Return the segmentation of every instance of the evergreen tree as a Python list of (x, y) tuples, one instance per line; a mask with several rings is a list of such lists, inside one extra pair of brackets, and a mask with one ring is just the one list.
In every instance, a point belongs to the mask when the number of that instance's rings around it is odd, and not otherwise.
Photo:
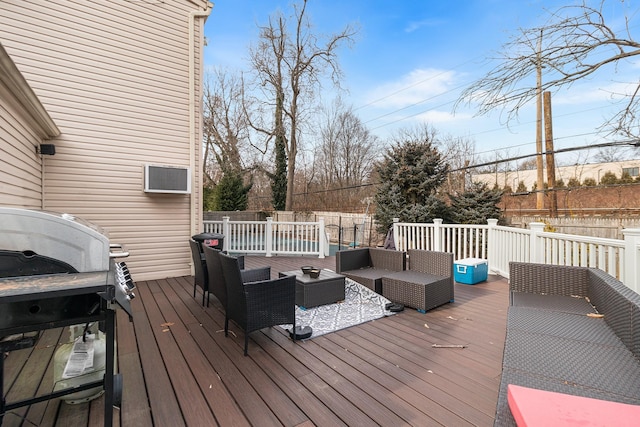
[(275, 172), (268, 175), (271, 179), (272, 198), (272, 202), (274, 210), (284, 210), (286, 206), (287, 184), (287, 166), (286, 149), (284, 139), (278, 134), (275, 141)]
[(451, 205), (451, 218), (453, 223), (462, 224), (486, 224), (488, 219), (502, 219), (501, 209), (497, 206), (501, 200), (502, 192), (490, 189), (486, 183), (474, 182), (465, 192), (457, 196), (450, 195)]
[(622, 184), (625, 184), (632, 183), (634, 180), (628, 172), (623, 172), (618, 182)]
[(203, 211), (215, 211), (216, 201), (215, 203), (216, 186), (214, 185), (208, 184), (203, 186), (202, 191), (203, 189)]
[(241, 211), (247, 209), (248, 201), (248, 194), (253, 184), (245, 185), (243, 181), (242, 176), (239, 172), (230, 171), (226, 171), (215, 189), (213, 200), (214, 210), (221, 211)]
[(403, 222), (413, 222), (422, 223), (431, 222), (435, 218), (448, 219), (448, 208), (442, 199), (438, 197), (437, 191), (446, 178), (449, 168), (429, 138), (413, 139), (396, 144), (387, 150), (382, 161), (376, 165), (377, 170), (381, 183), (375, 196), (376, 204), (376, 212), (374, 216), (380, 232), (386, 232), (391, 225), (395, 216)]
[(519, 181), (516, 190), (517, 193), (523, 193), (527, 192), (527, 188), (523, 181)]
[(571, 177), (568, 182), (568, 184), (567, 184), (569, 188), (573, 188), (580, 187), (581, 185), (580, 180), (575, 177)]
[(600, 184), (605, 185), (613, 185), (618, 184), (618, 179), (615, 173), (609, 171), (605, 173), (604, 173), (600, 181)]

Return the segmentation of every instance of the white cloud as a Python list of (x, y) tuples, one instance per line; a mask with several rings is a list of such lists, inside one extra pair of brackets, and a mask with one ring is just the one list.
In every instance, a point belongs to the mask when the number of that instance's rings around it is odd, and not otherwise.
[(455, 72), (448, 70), (430, 69), (418, 69), (414, 70), (394, 81), (384, 83), (370, 91), (367, 97), (369, 103), (377, 108), (401, 108), (416, 104), (424, 104), (436, 97), (450, 92), (452, 86), (455, 82), (457, 75)]
[(468, 120), (472, 116), (468, 115), (455, 115), (450, 112), (446, 111), (433, 110), (429, 110), (415, 117), (418, 121), (424, 122), (435, 125), (436, 124), (450, 123), (455, 122)]
[(443, 22), (441, 21), (429, 19), (423, 19), (425, 20), (417, 21), (412, 21), (408, 23), (405, 29), (405, 33), (410, 33), (418, 30), (423, 27), (430, 27), (439, 25)]
[(622, 99), (631, 95), (637, 86), (637, 83), (632, 83), (612, 82), (604, 85), (595, 83), (574, 86), (558, 95), (554, 97), (554, 104), (559, 105), (586, 105), (592, 103), (614, 102), (618, 100)]

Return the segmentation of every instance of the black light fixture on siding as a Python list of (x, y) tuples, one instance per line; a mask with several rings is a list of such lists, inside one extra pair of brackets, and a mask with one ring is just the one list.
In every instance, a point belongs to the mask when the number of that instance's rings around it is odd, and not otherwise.
[(36, 146), (36, 153), (43, 155), (55, 155), (55, 145), (53, 144), (41, 144), (38, 146)]

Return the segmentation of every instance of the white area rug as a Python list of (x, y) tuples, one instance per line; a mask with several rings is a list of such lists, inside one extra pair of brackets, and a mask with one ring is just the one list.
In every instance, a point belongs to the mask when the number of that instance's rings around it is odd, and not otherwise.
[[(390, 315), (395, 314), (385, 309), (385, 305), (391, 301), (353, 280), (345, 278), (345, 301), (306, 309), (296, 307), (296, 325), (300, 327), (311, 326), (313, 331), (311, 339), (325, 334)], [(282, 325), (285, 329), (290, 330), (292, 325)]]

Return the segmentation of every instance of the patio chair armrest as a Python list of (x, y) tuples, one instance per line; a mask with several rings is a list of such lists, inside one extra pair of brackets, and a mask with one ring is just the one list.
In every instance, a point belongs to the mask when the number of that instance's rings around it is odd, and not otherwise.
[(241, 274), (243, 283), (263, 281), (271, 279), (271, 274), (270, 267), (260, 267), (262, 268), (249, 269), (245, 270), (241, 270)]
[(236, 258), (238, 259), (238, 263), (241, 270), (244, 270), (245, 268), (245, 259), (244, 255), (237, 255)]
[(277, 311), (275, 307), (285, 307), (295, 311), (295, 287), (296, 281), (295, 276), (286, 276), (276, 279), (250, 282), (244, 283), (244, 287), (246, 298), (248, 313), (252, 308), (261, 309), (268, 307)]

